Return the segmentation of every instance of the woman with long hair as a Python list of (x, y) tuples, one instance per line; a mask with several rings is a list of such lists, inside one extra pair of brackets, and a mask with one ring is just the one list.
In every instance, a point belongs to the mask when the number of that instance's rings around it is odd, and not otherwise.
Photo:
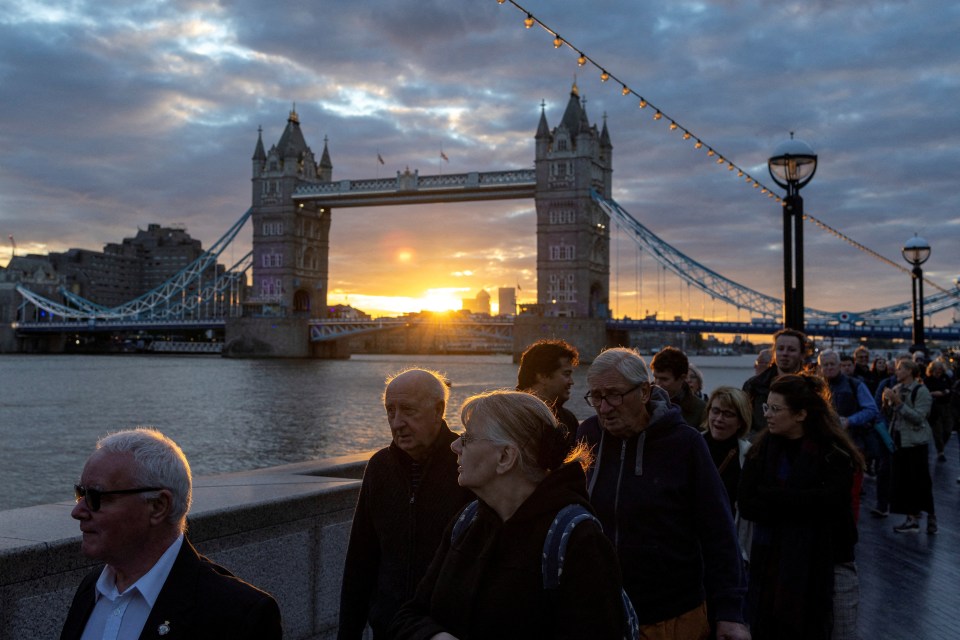
[[(591, 514), (583, 465), (588, 464), (587, 450), (582, 444), (571, 452), (550, 408), (531, 393), (501, 390), (468, 397), (460, 411), (465, 433), (450, 446), (458, 457), (460, 485), (473, 491), (478, 498), (452, 523), (414, 597), (395, 616), (391, 636), (398, 639), (466, 640), (472, 638), (597, 638), (618, 640), (624, 636), (625, 604), (616, 552)], [(558, 557), (546, 552), (548, 531), (567, 528), (554, 525), (567, 505), (575, 505), (585, 519), (568, 531), (565, 555)], [(547, 561), (562, 563), (556, 585), (547, 588)]]
[(741, 516), (754, 523), (748, 586), (748, 612), (753, 640), (810, 640), (855, 637), (856, 606), (858, 598), (853, 549), (857, 539), (853, 501), (854, 476), (863, 470), (863, 458), (841, 427), (839, 418), (832, 405), (826, 383), (821, 378), (807, 375), (785, 375), (773, 382), (763, 412), (768, 425), (755, 440), (744, 464), (738, 498)]

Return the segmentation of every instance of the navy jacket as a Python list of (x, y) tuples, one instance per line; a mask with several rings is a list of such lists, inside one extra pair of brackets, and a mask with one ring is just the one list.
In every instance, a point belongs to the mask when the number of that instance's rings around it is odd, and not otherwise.
[(741, 562), (739, 545), (726, 492), (701, 434), (683, 421), (678, 407), (671, 405), (664, 390), (655, 386), (648, 407), (652, 418), (646, 430), (624, 441), (603, 432), (596, 415), (583, 422), (577, 436), (594, 447), (595, 462), (588, 475), (591, 504), (618, 553), (625, 588), (643, 625), (673, 618), (698, 606), (706, 599), (712, 620), (742, 622), (746, 582)]

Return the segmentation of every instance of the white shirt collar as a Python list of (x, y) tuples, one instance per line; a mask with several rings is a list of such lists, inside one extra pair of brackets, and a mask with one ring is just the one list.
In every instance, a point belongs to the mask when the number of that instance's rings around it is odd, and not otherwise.
[(114, 569), (109, 565), (105, 566), (96, 584), (95, 601), (102, 597), (106, 597), (112, 601), (123, 594), (132, 593), (134, 589), (139, 592), (148, 604), (152, 608), (171, 570), (184, 541), (184, 535), (181, 533), (156, 562), (151, 569), (126, 590), (122, 594), (118, 592), (116, 585), (116, 575)]

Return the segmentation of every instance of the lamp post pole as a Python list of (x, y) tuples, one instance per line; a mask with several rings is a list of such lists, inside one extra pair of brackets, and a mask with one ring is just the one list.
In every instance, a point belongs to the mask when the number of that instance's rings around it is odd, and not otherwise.
[(931, 248), (927, 240), (915, 235), (903, 245), (902, 254), (905, 260), (913, 266), (911, 279), (912, 289), (912, 306), (913, 322), (912, 331), (913, 351), (925, 351), (924, 322), (924, 315), (923, 276), (921, 266), (930, 256)]
[(803, 200), (798, 191), (812, 179), (817, 167), (817, 156), (809, 145), (790, 134), (792, 138), (779, 146), (768, 161), (768, 169), (773, 180), (787, 191), (783, 204), (784, 297), (783, 322), (785, 327), (804, 332), (804, 266), (803, 243)]

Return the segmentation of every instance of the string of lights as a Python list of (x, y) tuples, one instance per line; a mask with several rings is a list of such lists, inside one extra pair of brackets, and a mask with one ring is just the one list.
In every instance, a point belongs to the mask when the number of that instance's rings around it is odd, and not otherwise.
[(670, 116), (663, 110), (629, 87), (626, 82), (610, 72), (596, 60), (574, 44), (562, 37), (553, 29), (514, 0), (497, 0), (498, 4), (504, 4), (508, 2), (525, 15), (524, 25), (528, 30), (537, 25), (553, 37), (553, 46), (557, 49), (566, 47), (577, 54), (577, 63), (581, 68), (588, 64), (600, 71), (600, 80), (605, 83), (612, 81), (616, 85), (620, 85), (621, 94), (626, 97), (632, 96), (638, 100), (638, 107), (644, 110), (648, 109), (653, 112), (653, 120), (667, 122), (669, 131), (678, 132), (682, 140), (691, 141), (695, 150), (705, 149), (706, 156), (713, 159), (717, 165), (726, 165), (727, 171), (736, 172), (737, 178), (743, 178), (746, 184), (757, 190), (762, 194), (781, 204), (784, 200), (758, 179), (706, 143), (690, 129), (680, 124), (678, 120)]
[[(809, 220), (817, 226), (859, 250), (913, 277), (912, 270), (902, 265), (887, 258), (858, 242), (822, 221), (808, 214), (804, 214), (804, 218)], [(924, 276), (923, 281), (945, 294), (954, 295), (954, 292), (947, 290)]]
[[(691, 141), (695, 150), (706, 149), (706, 156), (713, 159), (717, 165), (726, 165), (727, 171), (736, 172), (737, 178), (743, 178), (745, 183), (763, 195), (783, 205), (785, 201), (762, 182), (711, 146), (707, 144), (689, 128), (681, 125), (679, 121), (638, 93), (628, 85), (626, 81), (608, 71), (606, 67), (564, 37), (514, 0), (497, 0), (498, 4), (511, 4), (525, 16), (523, 22), (526, 30), (538, 26), (551, 35), (554, 48), (559, 49), (565, 47), (577, 54), (577, 63), (581, 68), (588, 64), (600, 72), (600, 80), (604, 83), (613, 82), (614, 86), (619, 85), (621, 94), (625, 97), (633, 96), (638, 102), (638, 107), (643, 110), (650, 109), (653, 113), (653, 120), (669, 123), (668, 130), (672, 132), (678, 132), (683, 141)], [(856, 241), (818, 219), (805, 213), (804, 218), (809, 220), (819, 227), (864, 253), (900, 270), (912, 274), (910, 270)], [(925, 282), (943, 292), (948, 291), (924, 277)]]

